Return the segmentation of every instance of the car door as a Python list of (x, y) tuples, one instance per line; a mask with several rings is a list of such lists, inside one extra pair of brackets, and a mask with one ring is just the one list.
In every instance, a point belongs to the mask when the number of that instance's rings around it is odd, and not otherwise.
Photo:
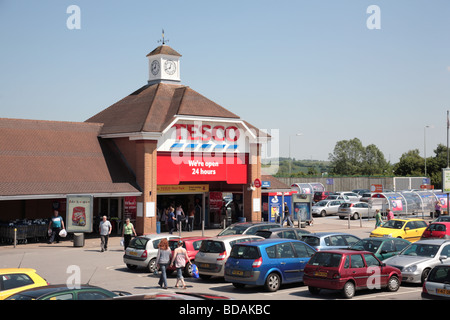
[(301, 278), (300, 273), (300, 264), (296, 256), (291, 242), (285, 242), (277, 244), (277, 254), (278, 266), (283, 275), (283, 279), (288, 282), (292, 282), (297, 281)]
[(330, 214), (337, 214), (337, 212), (341, 203), (342, 203), (342, 201), (336, 200), (330, 202), (330, 207), (327, 212)]
[(341, 249), (349, 247), (343, 236), (341, 235), (333, 235), (328, 237), (327, 237), (324, 239), (327, 246), (327, 250)]
[(383, 260), (388, 258), (392, 256), (396, 253), (396, 247), (394, 243), (394, 239), (390, 239), (385, 241), (384, 241), (378, 251), (380, 259)]
[(387, 274), (383, 274), (380, 261), (371, 253), (368, 253), (363, 255), (367, 266), (366, 271), (367, 276), (366, 285), (370, 288), (375, 289), (379, 289), (387, 284), (388, 279)]
[(410, 221), (406, 223), (404, 227), (404, 236), (403, 238), (411, 242), (416, 242), (414, 241), (420, 240), (421, 234), (421, 233), (417, 232), (420, 230), (416, 228), (416, 225), (414, 221)]
[(298, 274), (298, 281), (303, 281), (304, 269), (311, 257), (315, 252), (304, 244), (299, 242), (293, 242), (292, 244), (294, 248), (296, 257), (298, 260), (299, 273)]
[(350, 265), (349, 272), (350, 276), (354, 279), (357, 288), (362, 288), (367, 286), (367, 279), (368, 277), (366, 267), (363, 258), (361, 254), (351, 254), (350, 257)]

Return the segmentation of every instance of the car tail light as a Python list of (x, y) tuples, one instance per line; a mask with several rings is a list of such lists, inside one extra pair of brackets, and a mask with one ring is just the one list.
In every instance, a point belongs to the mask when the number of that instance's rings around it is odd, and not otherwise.
[(253, 261), (255, 262), (252, 263), (252, 267), (254, 268), (257, 268), (261, 266), (262, 264), (262, 257), (259, 258)]
[(338, 273), (334, 273), (336, 274), (333, 274), (332, 278), (335, 279), (340, 279), (341, 277), (342, 276)]
[(141, 258), (147, 258), (147, 250), (144, 250), (144, 251), (141, 256)]
[(423, 284), (422, 291), (423, 293), (427, 294), (428, 292), (426, 288), (426, 280)]
[(225, 259), (226, 259), (227, 255), (227, 252), (225, 251), (223, 252), (218, 256), (217, 261), (221, 261)]

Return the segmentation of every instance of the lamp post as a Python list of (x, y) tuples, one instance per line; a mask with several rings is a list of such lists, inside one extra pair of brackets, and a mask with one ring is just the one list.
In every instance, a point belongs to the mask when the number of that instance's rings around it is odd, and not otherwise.
[(291, 137), (296, 136), (301, 136), (304, 134), (302, 133), (298, 133), (294, 135), (290, 135), (289, 138), (289, 179), (291, 175), (291, 166), (292, 162), (291, 155)]
[(425, 163), (424, 174), (426, 178), (427, 176), (427, 165), (426, 160), (427, 162), (426, 155), (426, 128), (433, 128), (433, 126), (431, 125), (427, 125), (425, 126), (424, 127), (424, 157)]

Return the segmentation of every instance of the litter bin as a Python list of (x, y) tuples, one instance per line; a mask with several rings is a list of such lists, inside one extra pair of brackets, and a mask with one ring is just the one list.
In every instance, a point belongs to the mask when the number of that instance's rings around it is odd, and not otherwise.
[(241, 223), (245, 223), (246, 222), (246, 218), (244, 217), (238, 217), (238, 222)]
[(83, 247), (85, 243), (84, 234), (85, 233), (74, 233), (73, 243), (74, 247)]
[(161, 223), (162, 222), (158, 221), (156, 223), (156, 233), (159, 234), (161, 233)]

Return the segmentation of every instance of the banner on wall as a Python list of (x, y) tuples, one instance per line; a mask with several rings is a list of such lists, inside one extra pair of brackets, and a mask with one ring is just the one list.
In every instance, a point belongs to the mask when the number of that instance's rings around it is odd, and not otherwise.
[(137, 201), (135, 196), (130, 196), (132, 197), (124, 197), (124, 218), (130, 218), (130, 220), (134, 220), (136, 219), (137, 207)]
[(68, 195), (67, 198), (66, 221), (65, 225), (67, 232), (87, 232), (89, 233), (93, 231), (93, 196), (87, 195)]

